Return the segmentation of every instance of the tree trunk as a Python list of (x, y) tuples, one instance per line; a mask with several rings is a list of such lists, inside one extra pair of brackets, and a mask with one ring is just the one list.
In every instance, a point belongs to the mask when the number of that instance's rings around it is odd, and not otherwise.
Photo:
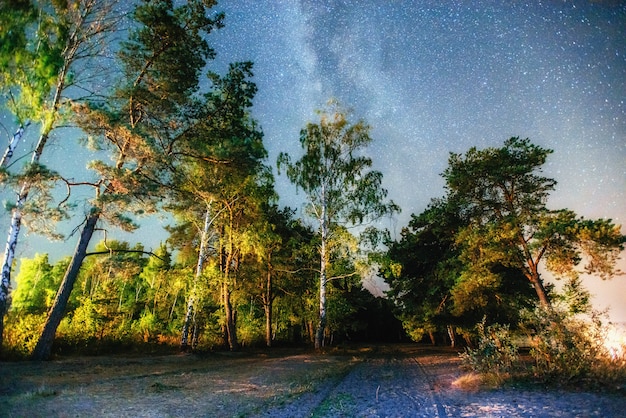
[(447, 325), (447, 331), (450, 338), (450, 346), (454, 348), (455, 346), (456, 348), (456, 337), (454, 329), (455, 328), (451, 325)]
[(212, 221), (210, 217), (211, 213), (210, 208), (210, 202), (205, 213), (205, 220), (201, 238), (197, 266), (194, 278), (193, 288), (188, 300), (187, 309), (181, 333), (181, 351), (187, 351), (189, 347), (189, 332), (194, 315), (195, 295), (197, 288), (197, 282), (202, 274), (204, 263), (206, 256), (206, 252), (209, 230)]
[(272, 347), (272, 307), (271, 282), (271, 274), (268, 270), (266, 287), (266, 294), (263, 302), (265, 314), (265, 338), (267, 347)]
[(272, 303), (270, 302), (269, 304), (265, 304), (264, 306), (266, 322), (265, 325), (265, 336), (266, 344), (267, 348), (272, 346)]
[(71, 261), (67, 269), (53, 303), (48, 313), (47, 319), (40, 337), (33, 352), (32, 357), (33, 360), (44, 360), (49, 358), (56, 331), (63, 317), (71, 293), (87, 251), (88, 246), (101, 213), (94, 208), (89, 216), (81, 233), (80, 238)]
[(232, 307), (231, 297), (227, 282), (225, 280), (222, 287), (223, 295), (223, 301), (225, 313), (225, 322), (228, 342), (229, 348), (232, 352), (238, 350), (239, 346), (237, 337), (235, 319), (234, 315), (234, 311)]
[[(0, 351), (2, 347), (3, 339), (4, 317), (8, 308), (8, 300), (10, 289), (10, 279), (13, 261), (15, 254), (15, 249), (17, 244), (21, 221), (21, 212), (16, 208), (12, 217), (9, 233), (5, 249), (4, 258), (4, 262), (2, 268), (2, 276), (0, 284)], [(17, 212), (20, 216), (14, 216)]]
[(325, 329), (327, 320), (326, 301), (326, 279), (325, 272), (323, 272), (320, 277), (320, 308), (318, 325), (317, 330), (315, 336), (315, 349), (321, 349), (324, 345), (324, 341)]
[[(326, 299), (326, 291), (327, 279), (326, 275), (327, 259), (327, 249), (328, 229), (325, 198), (322, 197), (321, 219), (320, 225), (321, 233), (320, 264), (320, 283), (319, 306), (319, 319), (318, 326), (315, 338), (315, 348), (320, 349), (323, 347), (325, 330), (327, 320)], [(324, 191), (321, 192), (324, 197)]]
[(268, 257), (267, 274), (266, 280), (265, 293), (263, 297), (263, 303), (265, 314), (265, 338), (267, 347), (272, 347), (272, 307), (273, 303), (272, 284), (272, 273), (271, 256), (271, 252)]
[(307, 321), (306, 324), (307, 333), (309, 338), (309, 341), (313, 343), (315, 342), (315, 329), (313, 321)]
[(181, 344), (180, 349), (184, 352), (188, 351), (189, 347), (189, 343), (188, 339), (189, 335), (189, 331), (192, 323), (193, 312), (193, 308), (195, 301), (193, 296), (190, 296), (188, 300), (186, 313), (182, 329), (181, 336)]
[(551, 303), (547, 295), (545, 288), (538, 272), (534, 271), (531, 276), (530, 280), (538, 296), (541, 306), (545, 308), (551, 308)]
[(27, 121), (26, 125), (20, 124), (19, 128), (13, 135), (10, 140), (6, 150), (0, 162), (0, 167), (4, 168), (8, 165), (10, 161), (13, 156), (15, 150), (24, 133), (25, 127), (29, 125)]

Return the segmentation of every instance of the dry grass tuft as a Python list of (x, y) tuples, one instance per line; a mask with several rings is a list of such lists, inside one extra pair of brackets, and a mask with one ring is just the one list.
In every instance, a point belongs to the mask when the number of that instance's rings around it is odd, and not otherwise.
[(460, 376), (460, 377), (452, 382), (452, 386), (463, 391), (474, 392), (478, 391), (483, 385), (483, 377), (479, 374), (472, 372)]

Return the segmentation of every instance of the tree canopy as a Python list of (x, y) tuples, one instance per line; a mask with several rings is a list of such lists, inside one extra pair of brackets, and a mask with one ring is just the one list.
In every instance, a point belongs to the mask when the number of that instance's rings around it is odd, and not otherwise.
[(556, 181), (542, 175), (541, 170), (552, 150), (543, 148), (527, 140), (515, 137), (506, 140), (501, 148), (471, 149), (464, 154), (451, 153), (443, 176), (446, 181), (446, 196), (436, 200), (420, 215), (414, 216), (409, 229), (403, 230), (401, 241), (390, 243), (389, 258), (382, 271), (391, 288), (390, 295), (395, 301), (408, 329), (416, 328), (418, 335), (444, 322), (474, 324), (485, 314), (490, 322), (516, 323), (521, 309), (532, 306), (529, 291), (533, 289), (539, 303), (546, 307), (551, 306), (551, 292), (541, 275), (542, 267), (558, 279), (565, 279), (567, 288), (580, 292), (579, 273), (596, 274), (605, 279), (620, 273), (614, 267), (625, 242), (619, 227), (607, 219), (587, 220), (567, 209), (551, 210), (546, 204), (550, 193), (556, 187)]

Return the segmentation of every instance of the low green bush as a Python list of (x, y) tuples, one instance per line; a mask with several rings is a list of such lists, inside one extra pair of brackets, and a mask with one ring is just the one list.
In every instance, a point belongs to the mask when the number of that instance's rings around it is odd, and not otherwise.
[(606, 343), (608, 328), (602, 314), (593, 311), (585, 315), (573, 314), (563, 309), (538, 307), (533, 311), (527, 312), (524, 317), (523, 327), (530, 337), (531, 345), (530, 354), (534, 361), (532, 372), (535, 377), (545, 382), (553, 382), (562, 384), (582, 382), (596, 386), (618, 381), (626, 377), (626, 366), (623, 357), (613, 355)]
[(494, 324), (486, 327), (484, 321), (477, 325), (478, 343), (477, 348), (468, 348), (461, 355), (462, 363), (466, 368), (483, 376), (485, 381), (501, 384), (511, 378), (537, 381), (545, 384), (570, 385), (580, 387), (626, 390), (626, 347), (612, 349), (606, 345), (608, 328), (602, 314), (593, 311), (586, 315), (574, 314), (567, 310), (556, 307), (548, 308), (539, 307), (531, 311), (525, 312), (520, 327), (530, 345), (530, 358), (532, 362), (522, 360), (517, 345), (508, 325)]
[(497, 384), (504, 382), (510, 375), (516, 365), (519, 358), (518, 348), (513, 339), (508, 325), (495, 324), (486, 326), (484, 320), (477, 325), (478, 341), (478, 346), (475, 348), (467, 348), (460, 356), (464, 367), (470, 370), (481, 374), (488, 377), (488, 381), (493, 381)]

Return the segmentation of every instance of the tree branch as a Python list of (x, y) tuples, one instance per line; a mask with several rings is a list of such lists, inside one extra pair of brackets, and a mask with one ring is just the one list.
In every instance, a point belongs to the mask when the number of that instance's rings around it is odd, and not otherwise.
[(162, 261), (167, 261), (162, 258), (154, 253), (150, 251), (136, 250), (114, 249), (107, 249), (109, 250), (101, 251), (97, 251), (88, 253), (87, 252), (85, 256), (99, 255), (117, 253), (139, 253), (149, 255), (157, 258)]

